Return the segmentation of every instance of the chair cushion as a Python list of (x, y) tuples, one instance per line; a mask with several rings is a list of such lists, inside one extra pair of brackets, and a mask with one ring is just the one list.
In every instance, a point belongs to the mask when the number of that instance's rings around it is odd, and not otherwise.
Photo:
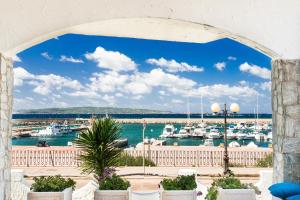
[(300, 200), (300, 195), (293, 195), (295, 196), (288, 197), (286, 200)]
[(270, 193), (274, 196), (277, 197), (284, 199), (285, 199), (292, 196), (299, 195), (300, 195), (300, 184), (298, 184), (285, 182), (283, 183), (278, 183), (271, 186), (269, 188)]

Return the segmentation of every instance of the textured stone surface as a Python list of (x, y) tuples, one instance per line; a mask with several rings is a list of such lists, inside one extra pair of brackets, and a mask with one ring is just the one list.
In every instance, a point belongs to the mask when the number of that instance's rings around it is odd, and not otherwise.
[(0, 89), (1, 93), (0, 98), (0, 130), (1, 128), (0, 137), (0, 200), (10, 200), (10, 179), (11, 175), (10, 168), (10, 162), (11, 140), (11, 132), (12, 122), (11, 118), (12, 110), (12, 101), (13, 77), (12, 60), (5, 58), (0, 54)]
[(274, 182), (289, 181), (300, 183), (300, 60), (283, 60), (281, 59), (272, 61), (272, 98), (273, 120), (273, 136), (274, 158), (274, 172), (273, 174)]

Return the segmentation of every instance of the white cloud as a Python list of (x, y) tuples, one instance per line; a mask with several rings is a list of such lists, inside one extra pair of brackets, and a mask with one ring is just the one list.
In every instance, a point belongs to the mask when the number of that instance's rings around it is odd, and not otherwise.
[[(32, 85), (36, 87), (32, 90), (36, 93), (43, 95), (47, 95), (55, 91), (62, 90), (62, 88), (66, 88), (75, 90), (79, 90), (83, 87), (82, 86), (79, 81), (70, 79), (70, 78), (52, 74), (44, 75), (34, 75), (28, 72), (28, 71), (21, 67), (16, 67), (18, 68), (14, 68), (14, 86), (22, 86), (25, 80), (26, 80), (29, 85)], [(58, 94), (53, 93), (53, 94), (58, 95)]]
[(53, 59), (52, 56), (49, 55), (48, 52), (44, 52), (40, 54), (42, 55), (41, 56), (49, 60), (52, 60)]
[(13, 69), (14, 73), (14, 85), (15, 87), (20, 86), (24, 85), (23, 84), (23, 81), (26, 80), (33, 79), (34, 77), (34, 75), (30, 73), (25, 69), (21, 67), (18, 67)]
[(244, 80), (240, 80), (242, 81), (239, 81), (239, 84), (243, 86), (249, 85), (248, 84), (248, 82)]
[(84, 63), (82, 59), (78, 59), (71, 57), (73, 56), (68, 57), (64, 55), (61, 55), (60, 59), (59, 60), (59, 61), (64, 62), (80, 63)]
[(237, 58), (233, 56), (228, 56), (227, 59), (233, 61), (237, 60)]
[(268, 81), (264, 82), (260, 84), (260, 88), (263, 90), (266, 90), (271, 91), (271, 81)]
[(12, 58), (13, 62), (22, 62), (22, 60), (20, 59), (21, 58), (16, 55), (15, 54)]
[(171, 103), (178, 104), (183, 104), (185, 102), (179, 99), (172, 99)]
[(90, 79), (91, 83), (87, 85), (92, 91), (108, 93), (113, 93), (118, 90), (128, 81), (129, 77), (128, 75), (123, 75), (113, 71), (107, 71), (109, 72), (99, 73), (94, 73), (93, 75)]
[(165, 91), (164, 90), (160, 90), (159, 93), (161, 95), (166, 96), (167, 95)]
[(137, 69), (137, 65), (132, 59), (125, 55), (117, 51), (110, 51), (106, 50), (102, 47), (98, 46), (93, 53), (86, 53), (85, 55), (86, 59), (91, 60), (97, 63), (97, 66), (101, 68), (107, 69), (118, 72), (121, 71), (132, 71)]
[(215, 64), (214, 65), (214, 66), (217, 70), (222, 71), (226, 68), (226, 63), (224, 62), (219, 62)]
[(145, 83), (137, 81), (134, 81), (130, 82), (124, 86), (125, 91), (127, 91), (127, 92), (135, 95), (142, 94), (146, 94), (151, 93), (152, 89), (153, 88), (149, 85), (148, 85)]
[(146, 62), (148, 63), (162, 68), (166, 68), (167, 71), (172, 73), (177, 72), (203, 72), (204, 70), (204, 68), (203, 67), (199, 67), (195, 65), (189, 65), (188, 63), (182, 62), (177, 62), (177, 61), (173, 59), (171, 60), (167, 60), (164, 58), (157, 59), (151, 58), (152, 59), (147, 59)]
[(269, 69), (265, 68), (255, 65), (249, 64), (246, 62), (242, 64), (241, 64), (239, 68), (240, 70), (240, 71), (252, 74), (252, 75), (265, 79), (271, 79), (271, 71)]
[(214, 84), (212, 85), (201, 86), (198, 88), (190, 92), (191, 96), (198, 97), (202, 96), (207, 97), (219, 98), (220, 97), (231, 97), (243, 98), (248, 97), (246, 98), (252, 97), (257, 95), (258, 93), (255, 89), (248, 86), (244, 86), (238, 85), (231, 86), (227, 84)]
[(49, 75), (36, 75), (35, 78), (36, 82), (37, 80), (37, 84), (33, 83), (36, 87), (32, 90), (36, 93), (43, 95), (48, 95), (54, 92), (55, 91), (59, 91), (63, 89), (61, 88), (66, 88), (76, 90), (80, 90), (82, 87), (81, 83), (79, 81), (70, 79), (70, 78), (52, 74), (47, 74)]

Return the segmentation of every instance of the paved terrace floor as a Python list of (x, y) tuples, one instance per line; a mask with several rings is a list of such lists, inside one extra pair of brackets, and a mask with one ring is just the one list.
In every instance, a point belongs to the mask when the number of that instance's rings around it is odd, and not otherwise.
[[(160, 181), (166, 177), (173, 177), (177, 176), (179, 169), (183, 169), (184, 167), (146, 167), (146, 176), (143, 176), (143, 167), (122, 167), (117, 169), (117, 174), (121, 175), (125, 178), (131, 182), (132, 188), (135, 192), (136, 191), (156, 190)], [(79, 168), (61, 167), (28, 167), (26, 168), (12, 168), (15, 169), (23, 169), (26, 179), (30, 183), (32, 183), (32, 178), (35, 176), (46, 176), (55, 175), (59, 174), (65, 177), (70, 177), (74, 179), (77, 183), (77, 188), (81, 187), (88, 183), (92, 179), (92, 175), (86, 175), (82, 174)], [(218, 174), (222, 174), (223, 169), (219, 167), (187, 167), (185, 168), (197, 170), (198, 175), (197, 179), (203, 184), (207, 185), (211, 184), (213, 178), (218, 176)], [(268, 168), (231, 168), (232, 171), (240, 178), (242, 182), (253, 183), (258, 182), (259, 178), (259, 174), (260, 170), (265, 170)]]

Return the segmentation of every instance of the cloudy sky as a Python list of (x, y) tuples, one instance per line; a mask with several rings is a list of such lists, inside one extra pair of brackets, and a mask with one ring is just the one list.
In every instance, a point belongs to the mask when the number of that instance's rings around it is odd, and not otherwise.
[(62, 107), (79, 106), (109, 106), (156, 109), (183, 113), (187, 111), (187, 99), (189, 99), (191, 113), (200, 113), (201, 96), (203, 96), (204, 111), (209, 113), (211, 104), (216, 102), (229, 104), (235, 102), (241, 105), (241, 113), (253, 113), (256, 103), (256, 99), (258, 95), (259, 113), (271, 113), (270, 81), (271, 73), (270, 58), (248, 47), (228, 39), (224, 39), (204, 44), (185, 43), (97, 36), (88, 36), (69, 34), (52, 39), (19, 53), (14, 59), (14, 86), (14, 111), (26, 108)]

